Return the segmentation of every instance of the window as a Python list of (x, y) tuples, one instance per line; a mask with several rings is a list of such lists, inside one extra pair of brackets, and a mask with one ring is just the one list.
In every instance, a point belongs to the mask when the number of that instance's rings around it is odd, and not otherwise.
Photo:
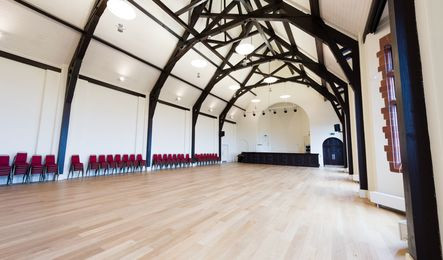
[(380, 39), (380, 50), (377, 54), (379, 61), (379, 66), (378, 71), (382, 73), (382, 79), (380, 83), (380, 92), (385, 105), (381, 110), (385, 121), (385, 125), (382, 129), (388, 144), (384, 146), (391, 173), (392, 172), (401, 172), (402, 166), (401, 159), (399, 135), (397, 103), (395, 88), (395, 82), (393, 56), (391, 34), (388, 34)]

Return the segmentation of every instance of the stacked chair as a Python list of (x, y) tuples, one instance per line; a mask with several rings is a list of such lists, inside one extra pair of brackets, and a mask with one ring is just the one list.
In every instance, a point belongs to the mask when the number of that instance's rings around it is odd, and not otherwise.
[[(84, 176), (84, 167), (83, 163), (80, 162), (80, 158), (79, 155), (72, 155), (71, 158), (71, 163), (70, 165), (68, 174), (67, 178), (68, 180), (70, 176), (75, 174), (76, 171), (78, 173), (78, 177), (80, 177), (80, 172), (83, 178)], [(89, 170), (89, 166), (88, 164), (88, 168)], [(90, 159), (91, 161), (91, 158)]]
[(178, 167), (187, 167), (193, 165), (194, 161), (198, 165), (206, 165), (218, 163), (220, 159), (217, 154), (214, 153), (210, 154), (196, 154), (193, 161), (189, 154), (153, 154), (152, 161), (152, 165), (153, 169), (177, 168)]
[(10, 184), (12, 180), (11, 178), (12, 173), (11, 171), (12, 167), (9, 165), (9, 161), (10, 159), (9, 155), (1, 155), (0, 158), (0, 176), (7, 176), (7, 184)]

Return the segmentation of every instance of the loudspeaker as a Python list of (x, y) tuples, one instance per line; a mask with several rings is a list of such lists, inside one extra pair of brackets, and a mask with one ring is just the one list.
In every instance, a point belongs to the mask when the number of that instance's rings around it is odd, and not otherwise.
[(221, 131), (220, 136), (223, 137), (225, 136), (225, 131)]
[(341, 131), (340, 124), (335, 124), (334, 127), (335, 132), (340, 132)]

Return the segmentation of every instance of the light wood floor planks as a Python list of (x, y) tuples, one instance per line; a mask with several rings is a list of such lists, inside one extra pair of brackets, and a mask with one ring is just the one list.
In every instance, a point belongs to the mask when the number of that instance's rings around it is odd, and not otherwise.
[(346, 174), (331, 170), (276, 166), (243, 164), (229, 164), (221, 166), (199, 167), (142, 174), (92, 178), (54, 183), (0, 187), (0, 259), (82, 259), (86, 258), (103, 259), (248, 259), (402, 259), (407, 244), (399, 239), (397, 223), (403, 216), (376, 207), (358, 198), (358, 185), (350, 181)]

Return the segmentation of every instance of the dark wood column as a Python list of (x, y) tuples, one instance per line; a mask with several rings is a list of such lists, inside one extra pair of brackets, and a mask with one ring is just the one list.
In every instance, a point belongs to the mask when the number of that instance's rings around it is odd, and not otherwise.
[(422, 70), (415, 12), (414, 0), (388, 0), (389, 6), (391, 29), (393, 37), (393, 48), (395, 79), (398, 113), (401, 152), (408, 230), (408, 237), (409, 253), (417, 260), (442, 259), (435, 190), (426, 111), (426, 107), (423, 87)]

